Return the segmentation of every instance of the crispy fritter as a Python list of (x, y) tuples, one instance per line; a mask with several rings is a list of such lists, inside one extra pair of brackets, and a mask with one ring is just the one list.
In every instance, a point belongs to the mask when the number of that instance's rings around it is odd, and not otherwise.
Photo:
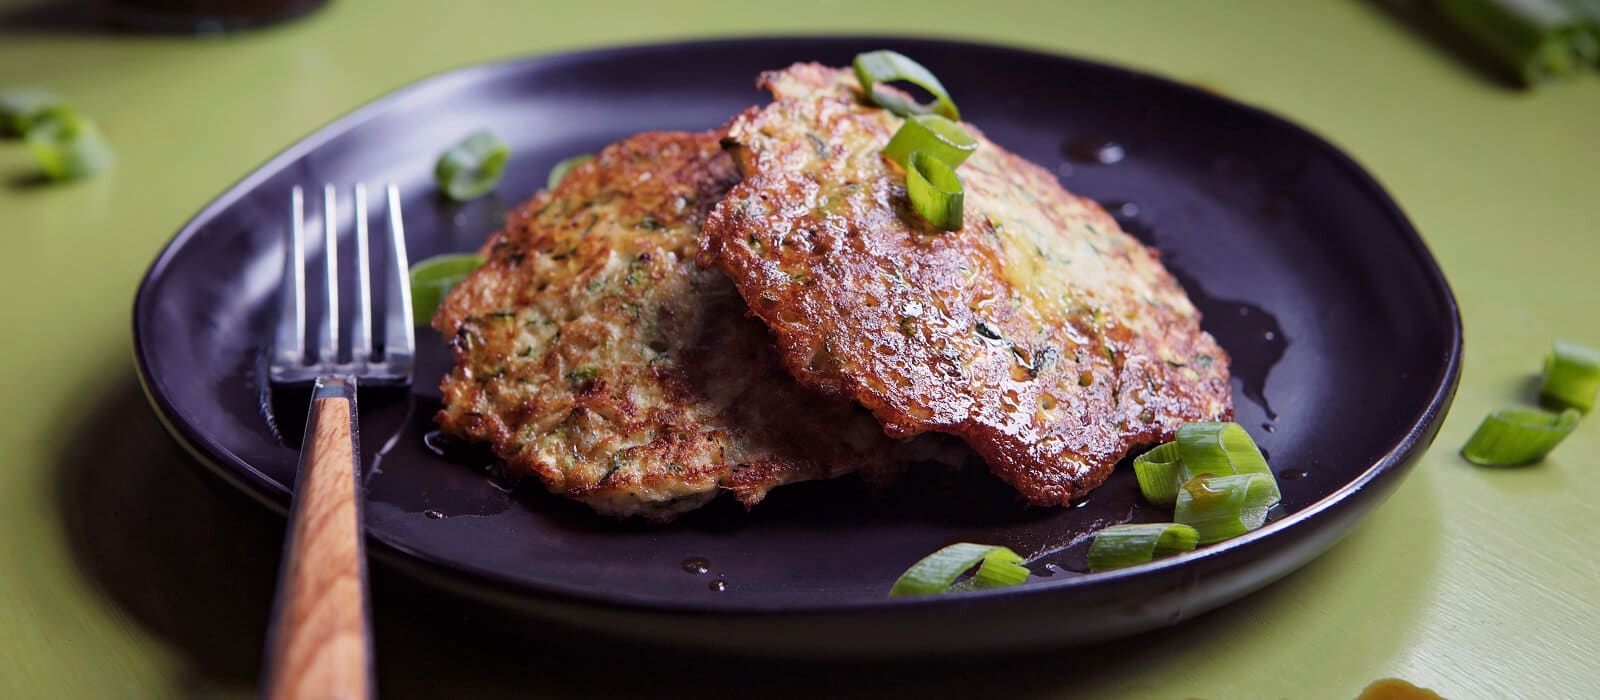
[(718, 146), (718, 134), (650, 133), (617, 142), (568, 175), (553, 192), (541, 192), (510, 215), (505, 229), (491, 237), (483, 249), (488, 261), (448, 295), (433, 323), (450, 340), (457, 364), (443, 382), (444, 407), (436, 418), (447, 432), (475, 441), (488, 441), (513, 473), (537, 475), (552, 492), (579, 499), (603, 514), (665, 520), (702, 505), (726, 489), (750, 506), (780, 484), (858, 473), (870, 482), (886, 482), (895, 475), (909, 451), (884, 436), (870, 414), (847, 401), (825, 399), (797, 385), (780, 366), (770, 333), (747, 314), (744, 304), (723, 274), (694, 265), (697, 234), (706, 213), (737, 179), (734, 163)]
[(1065, 504), (1099, 485), (1131, 447), (1166, 440), (1186, 421), (1221, 419), (1232, 415), (1227, 356), (1199, 326), (1199, 314), (1153, 251), (1128, 236), (1096, 203), (1065, 191), (1051, 174), (985, 139), (974, 127), (965, 125), (981, 142), (975, 154), (956, 170), (965, 185), (965, 218), (961, 230), (947, 233), (926, 225), (909, 205), (903, 172), (879, 153), (904, 120), (866, 103), (850, 72), (803, 63), (760, 77), (776, 101), (734, 118), (724, 143), (733, 150), (745, 177), (714, 210), (703, 227), (700, 262), (725, 270), (755, 314), (776, 334), (786, 368), (803, 384), (868, 406), (893, 438), (934, 431), (961, 436), (1032, 504)]

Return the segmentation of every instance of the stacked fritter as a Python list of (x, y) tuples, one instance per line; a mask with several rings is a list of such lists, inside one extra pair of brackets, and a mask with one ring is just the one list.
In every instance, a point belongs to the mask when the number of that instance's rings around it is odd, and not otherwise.
[(775, 101), (740, 115), (714, 134), (646, 134), (618, 142), (519, 209), (486, 246), (487, 263), (451, 293), (434, 321), (453, 346), (458, 364), (445, 381), (441, 425), (454, 434), (491, 443), (513, 473), (535, 474), (551, 491), (582, 500), (604, 514), (669, 519), (728, 490), (748, 506), (782, 483), (857, 473), (880, 486), (931, 449), (901, 442), (927, 431), (960, 436), (1032, 504), (1062, 505), (1094, 489), (1133, 446), (1164, 441), (1185, 421), (1223, 419), (1231, 414), (1226, 355), (1199, 326), (1199, 314), (1152, 251), (1130, 237), (1095, 203), (1064, 191), (1049, 173), (981, 137), (978, 151), (957, 170), (967, 190), (964, 225), (955, 232), (930, 227), (909, 206), (903, 171), (879, 153), (904, 120), (868, 103), (850, 72), (806, 63), (760, 76)]

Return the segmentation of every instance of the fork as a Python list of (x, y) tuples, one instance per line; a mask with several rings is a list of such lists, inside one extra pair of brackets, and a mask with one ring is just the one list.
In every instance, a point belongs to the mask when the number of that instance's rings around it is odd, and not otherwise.
[(371, 637), (363, 540), (356, 385), (410, 385), (415, 345), (403, 224), (397, 187), (386, 188), (391, 267), (385, 290), (384, 344), (380, 356), (373, 345), (372, 279), (366, 189), (358, 183), (353, 190), (357, 285), (348, 355), (341, 355), (337, 190), (330, 184), (323, 187), (322, 227), (324, 239), (325, 305), (312, 350), (307, 351), (305, 204), (301, 187), (291, 190), (292, 215), (282, 291), (282, 307), (269, 360), (270, 378), (275, 386), (312, 385), (312, 395), (294, 488), (289, 523), (266, 650), (263, 696), (268, 698), (371, 697), (373, 692)]

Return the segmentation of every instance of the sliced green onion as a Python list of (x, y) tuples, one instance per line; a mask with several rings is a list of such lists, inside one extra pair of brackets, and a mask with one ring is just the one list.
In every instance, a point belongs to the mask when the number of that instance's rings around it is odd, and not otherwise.
[(924, 151), (944, 161), (952, 168), (956, 168), (978, 148), (978, 141), (956, 123), (939, 115), (913, 115), (906, 120), (884, 148), (883, 155), (905, 168), (910, 154), (916, 151)]
[(959, 589), (987, 588), (1019, 584), (1027, 579), (1028, 570), (1020, 564), (1024, 559), (1007, 547), (966, 543), (957, 543), (942, 548), (913, 565), (897, 579), (889, 593), (890, 597), (912, 596), (941, 594), (952, 590), (952, 584), (965, 572), (975, 566), (979, 567), (976, 575)]
[(1239, 474), (1258, 474), (1266, 477), (1274, 503), (1281, 498), (1279, 487), (1264, 457), (1250, 435), (1238, 423), (1224, 422), (1191, 422), (1183, 425), (1177, 430), (1176, 441), (1181, 459), (1189, 474), (1196, 476), (1208, 474), (1215, 476)]
[(1096, 533), (1088, 554), (1088, 566), (1091, 571), (1103, 571), (1135, 565), (1183, 552), (1192, 551), (1198, 542), (1199, 534), (1192, 526), (1174, 523), (1149, 523), (1145, 524), (1127, 524), (1108, 527)]
[(114, 159), (111, 151), (94, 122), (65, 107), (57, 106), (48, 108), (34, 118), (27, 126), (24, 137), (29, 148), (45, 175), (50, 179), (60, 181), (80, 179), (94, 174), (109, 166)]
[(49, 108), (60, 105), (60, 99), (54, 94), (40, 88), (28, 87), (0, 90), (0, 137), (14, 138), (23, 136), (32, 122)]
[(1170, 507), (1175, 503), (1179, 488), (1190, 476), (1181, 459), (1177, 443), (1169, 442), (1160, 445), (1138, 456), (1134, 462), (1134, 469), (1141, 493), (1145, 500), (1155, 505)]
[(565, 177), (571, 170), (593, 159), (593, 154), (581, 154), (559, 161), (548, 173), (546, 189), (553, 190)]
[(1521, 466), (1539, 462), (1573, 430), (1579, 422), (1580, 414), (1576, 408), (1569, 408), (1559, 414), (1540, 411), (1506, 410), (1496, 411), (1487, 416), (1461, 450), (1462, 457), (1476, 464), (1488, 466)]
[(439, 305), (451, 289), (484, 263), (484, 258), (475, 254), (445, 254), (428, 258), (415, 264), (410, 271), (413, 320), (416, 325), (429, 325)]
[(945, 161), (924, 151), (916, 151), (911, 154), (907, 171), (907, 192), (914, 209), (931, 224), (939, 228), (952, 231), (962, 228), (964, 207), (964, 188), (959, 178)]
[(1597, 396), (1600, 392), (1600, 351), (1578, 344), (1557, 340), (1545, 361), (1543, 378), (1540, 388), (1540, 396), (1542, 400), (1561, 408), (1575, 408), (1585, 413), (1593, 409)]
[(1224, 476), (1200, 477), (1187, 482), (1180, 488), (1175, 506), (1174, 521), (1193, 527), (1198, 532), (1198, 543), (1208, 544), (1223, 540), (1257, 529), (1264, 523), (1270, 507), (1277, 502), (1276, 489), (1271, 478), (1260, 474), (1249, 473)]
[(435, 178), (439, 188), (449, 198), (456, 201), (466, 201), (480, 197), (493, 190), (499, 181), (509, 155), (509, 148), (493, 134), (484, 129), (472, 133), (445, 151), (438, 159), (435, 169)]
[(1585, 61), (1584, 52), (1595, 50), (1586, 44), (1587, 30), (1582, 19), (1560, 0), (1437, 0), (1434, 4), (1441, 16), (1456, 27), (1502, 68), (1527, 85), (1571, 73), (1579, 62)]
[[(929, 70), (915, 61), (897, 52), (886, 50), (880, 50), (856, 55), (853, 64), (855, 72), (862, 87), (874, 103), (902, 116), (917, 114), (937, 113), (952, 120), (960, 120), (959, 111), (942, 84)], [(876, 84), (903, 81), (919, 86), (934, 96), (935, 102), (926, 106), (904, 95), (880, 89)]]

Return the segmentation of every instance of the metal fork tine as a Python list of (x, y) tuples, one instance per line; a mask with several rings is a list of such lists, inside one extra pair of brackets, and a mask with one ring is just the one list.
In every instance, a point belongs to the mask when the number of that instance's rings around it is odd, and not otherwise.
[(297, 185), (291, 192), (291, 223), (289, 240), (285, 255), (284, 278), (280, 313), (273, 348), (274, 357), (273, 366), (288, 368), (303, 365), (305, 357), (305, 274), (304, 215), (303, 191)]
[(326, 184), (323, 191), (324, 195), (323, 217), (325, 239), (324, 254), (326, 274), (325, 298), (327, 302), (324, 320), (319, 329), (317, 362), (326, 365), (336, 364), (338, 359), (339, 335), (338, 263), (336, 190), (332, 184)]
[(358, 183), (354, 188), (355, 225), (358, 263), (357, 268), (357, 305), (355, 311), (351, 358), (352, 363), (356, 365), (358, 373), (363, 370), (372, 353), (372, 339), (371, 280), (366, 190), (364, 184)]
[(387, 218), (390, 233), (393, 265), (389, 275), (391, 279), (387, 287), (385, 330), (385, 364), (391, 369), (409, 377), (415, 349), (415, 342), (412, 318), (413, 314), (409, 274), (409, 265), (398, 188), (390, 183), (387, 187)]

